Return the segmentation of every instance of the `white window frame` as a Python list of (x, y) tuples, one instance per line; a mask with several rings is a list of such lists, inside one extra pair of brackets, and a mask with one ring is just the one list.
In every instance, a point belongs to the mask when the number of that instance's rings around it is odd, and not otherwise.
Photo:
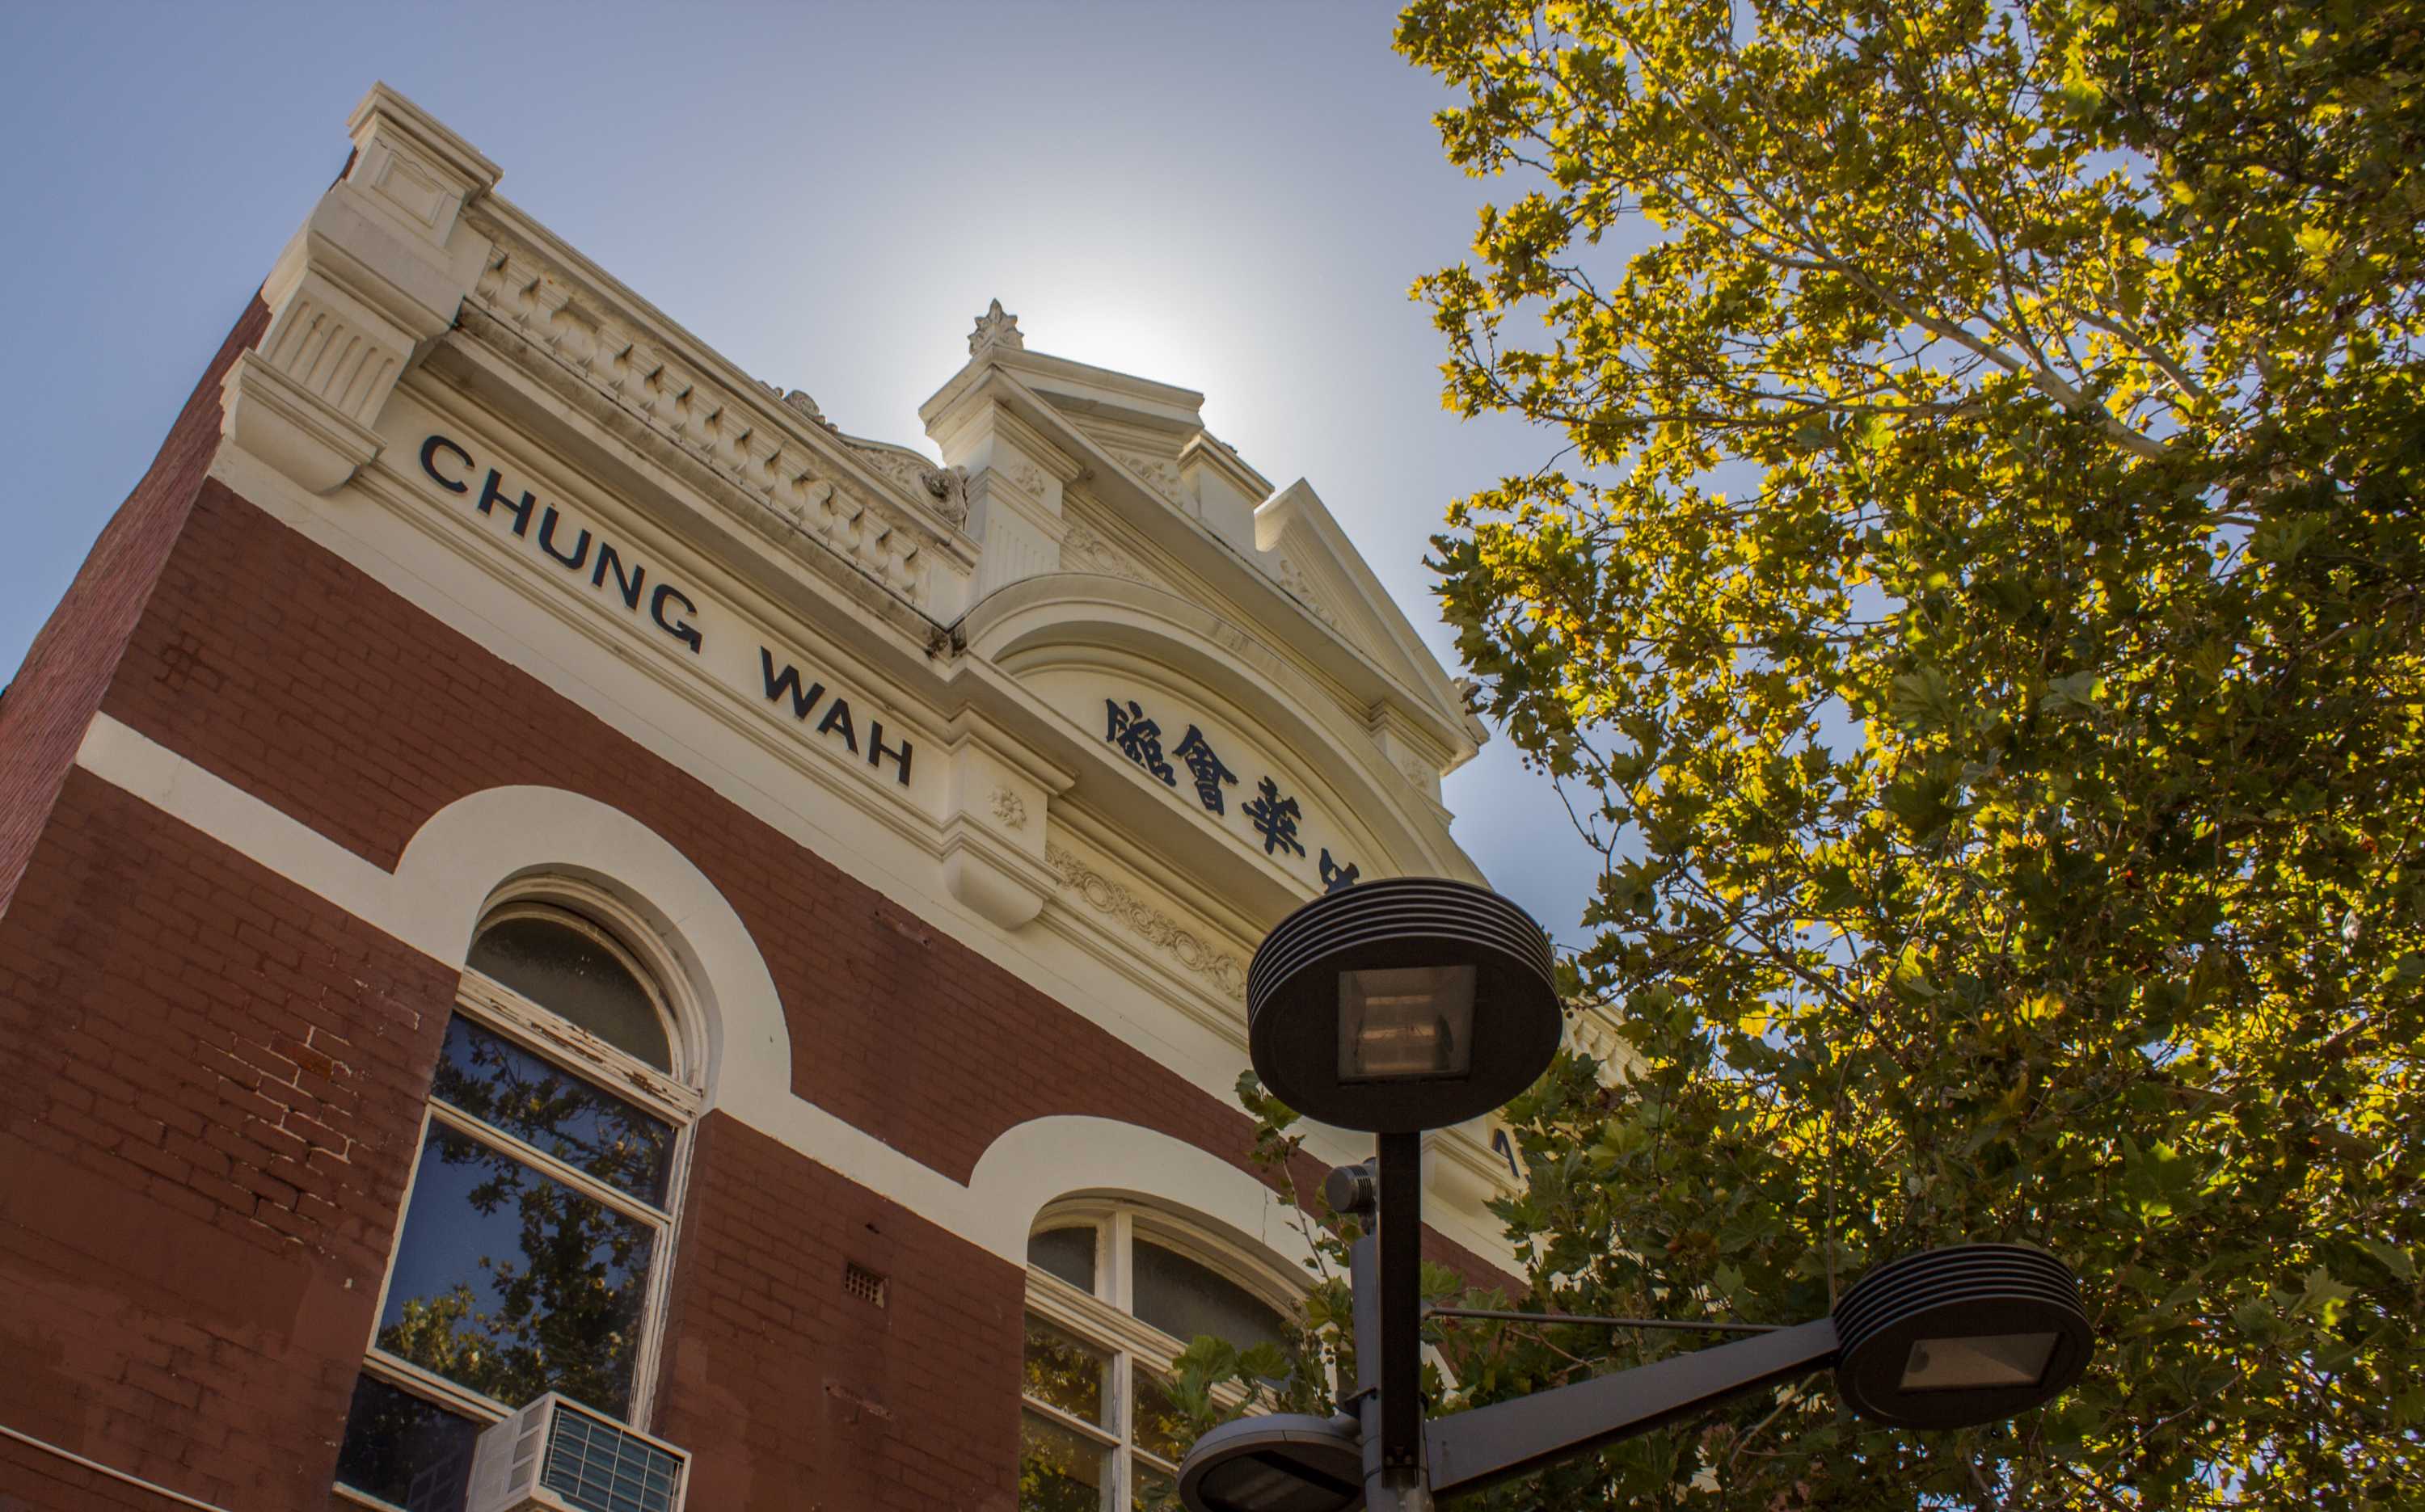
[[(1036, 1218), (1031, 1233), (1090, 1225), (1095, 1232), (1095, 1289), (1091, 1294), (1032, 1263), (1027, 1266), (1024, 1310), (1109, 1355), (1107, 1415), (1117, 1428), (1105, 1428), (1021, 1392), (1020, 1409), (1113, 1453), (1115, 1469), (1104, 1488), (1107, 1512), (1130, 1512), (1134, 1466), (1141, 1463), (1176, 1482), (1179, 1468), (1135, 1442), (1136, 1372), (1140, 1366), (1166, 1375), (1188, 1344), (1139, 1319), (1133, 1313), (1133, 1252), (1139, 1237), (1160, 1244), (1245, 1289), (1287, 1320), (1301, 1305), (1302, 1292), (1277, 1263), (1250, 1247), (1226, 1241), (1172, 1215), (1126, 1201), (1087, 1199), (1053, 1204)], [(1231, 1409), (1247, 1400), (1246, 1389), (1231, 1382), (1214, 1390), (1214, 1399)]]
[[(449, 1011), (666, 1122), (674, 1129), (663, 1207), (646, 1202), (442, 1100), (434, 1086), (425, 1097), (411, 1167), (397, 1212), (391, 1252), (375, 1308), (372, 1341), (365, 1347), (361, 1371), (388, 1384), (486, 1425), (504, 1420), (513, 1409), (381, 1349), (377, 1343), (430, 1127), (434, 1122), (495, 1149), (655, 1232), (634, 1373), (629, 1425), (645, 1432), (651, 1426), (683, 1196), (697, 1123), (704, 1105), (702, 1040), (693, 1032), (697, 1011), (670, 962), (643, 957), (629, 941), (655, 938), (645, 923), (603, 890), (567, 879), (533, 878), (500, 893), (482, 913), (475, 934), (507, 918), (542, 915), (569, 925), (610, 949), (651, 995), (666, 1030), (672, 1075), (613, 1045), (583, 1027), (469, 966), (464, 967)], [(388, 1509), (393, 1504), (339, 1483), (336, 1493), (362, 1506)]]

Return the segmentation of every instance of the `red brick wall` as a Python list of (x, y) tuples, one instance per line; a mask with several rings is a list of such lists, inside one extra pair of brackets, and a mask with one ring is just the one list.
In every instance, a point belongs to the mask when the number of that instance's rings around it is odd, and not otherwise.
[[(326, 1506), (337, 1442), (386, 1264), (455, 975), (86, 772), (72, 774), (0, 935), (0, 1423), (130, 1473), (240, 1512)], [(720, 1114), (699, 1127), (680, 1233), (655, 1428), (696, 1455), (697, 1506), (714, 1508), (1008, 1507), (1014, 1465), (1022, 1272)], [(25, 1445), (0, 1439), (0, 1485), (40, 1509), (169, 1504)], [(843, 1297), (843, 1267), (853, 1261), (889, 1279), (883, 1309)]]
[[(791, 1028), (794, 1087), (797, 1093), (959, 1181), (1003, 1131), (1037, 1116), (1086, 1113), (1162, 1130), (1246, 1167), (1250, 1122), (1231, 1103), (1212, 1097), (931, 927), (550, 689), (214, 483), (205, 487), (104, 705), (112, 715), (385, 867), (433, 812), (468, 793), (512, 783), (550, 786), (587, 794), (638, 820), (697, 864), (738, 911), (770, 968)], [(1483, 1274), (1479, 1260), (1435, 1236), (1432, 1257)], [(1322, 1172), (1309, 1159), (1298, 1179), (1309, 1201)]]
[[(387, 1256), (453, 974), (90, 776), (67, 774), (0, 924), (0, 1423), (245, 1512), (325, 1504), (336, 1441)], [(1083, 1112), (1161, 1129), (1245, 1165), (1246, 1119), (932, 929), (471, 641), (438, 624), (216, 484), (202, 484), (147, 597), (137, 543), (175, 528), (132, 507), (111, 530), (124, 537), (44, 632), (60, 661), (10, 717), (26, 759), (72, 760), (73, 647), (113, 663), (104, 708), (384, 867), (434, 810), (472, 790), (522, 782), (580, 790), (634, 816), (698, 863), (743, 915), (782, 993), (799, 1092), (958, 1180), (1000, 1132), (1035, 1116)], [(702, 1128), (677, 1269), (659, 1427), (698, 1453), (701, 1506), (1005, 1504), (1014, 1456), (1019, 1272), (726, 1119)], [(846, 1259), (891, 1277), (893, 1304), (875, 1314), (838, 1297)], [(1426, 1254), (1485, 1275), (1474, 1257), (1432, 1235)], [(1001, 1046), (1031, 1051), (1006, 1074)]]
[(153, 465), (102, 533), (71, 587), (36, 639), (0, 703), (0, 913), (5, 913), (49, 808), (140, 612), (219, 438), (221, 375), (239, 352), (253, 345), (266, 325), (267, 308), (255, 296), (198, 384)]
[[(0, 1435), (0, 1512), (185, 1512), (185, 1504), (86, 1468), (69, 1459)], [(358, 1505), (345, 1512), (360, 1512)]]
[(69, 776), (0, 931), (0, 1424), (183, 1492), (245, 1512), (324, 1504), (353, 1377), (368, 1333), (454, 974), (87, 772)]
[[(1016, 1462), (1023, 1273), (719, 1113), (701, 1125), (683, 1219), (663, 1366), (658, 1432), (698, 1452), (690, 1504), (702, 1509), (870, 1512), (891, 1508), (1010, 1512)], [(843, 1267), (853, 1262), (887, 1278), (883, 1308), (843, 1295)]]

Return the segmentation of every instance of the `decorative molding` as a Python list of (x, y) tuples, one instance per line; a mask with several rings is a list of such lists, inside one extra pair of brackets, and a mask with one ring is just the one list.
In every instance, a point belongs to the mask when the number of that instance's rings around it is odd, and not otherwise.
[(1115, 458), (1144, 485), (1168, 501), (1178, 503), (1182, 498), (1180, 474), (1177, 465), (1173, 460), (1140, 453), (1115, 452)]
[(1624, 1079), (1628, 1070), (1634, 1062), (1634, 1057), (1617, 1032), (1617, 1027), (1605, 1010), (1592, 1007), (1571, 1008), (1566, 1016), (1566, 1041), (1570, 1049), (1592, 1056), (1599, 1065), (1599, 1078), (1603, 1085), (1613, 1085)]
[(968, 472), (964, 467), (923, 468), (918, 474), (920, 484), (936, 501), (937, 512), (956, 528), (965, 529), (971, 511)]
[(1236, 958), (1207, 944), (1201, 937), (1136, 897), (1121, 883), (1102, 874), (1079, 856), (1058, 845), (1047, 843), (1047, 860), (1067, 887), (1077, 892), (1096, 911), (1117, 919), (1150, 944), (1169, 953), (1180, 965), (1208, 979), (1227, 996), (1244, 1000), (1246, 970)]
[(879, 472), (887, 482), (900, 482), (904, 499), (868, 488), (836, 466), (836, 449), (864, 467), (867, 452), (842, 440), (804, 391), (778, 397), (771, 385), (752, 384), (755, 394), (723, 385), (669, 355), (638, 324), (602, 305), (585, 279), (567, 272), (506, 227), (484, 227), (495, 244), (472, 297), (501, 324), (523, 335), (572, 374), (763, 506), (774, 523), (752, 521), (780, 545), (790, 536), (811, 538), (922, 611), (935, 599), (923, 551), (950, 541), (957, 529), (923, 485)]
[(1267, 569), (1275, 581), (1308, 612), (1334, 629), (1340, 628), (1334, 613), (1317, 596), (1305, 571), (1290, 556), (1276, 552), (1266, 554), (1264, 561)]
[(1018, 327), (1018, 317), (1005, 311), (999, 298), (990, 300), (988, 311), (976, 319), (974, 328), (968, 340), (972, 359), (980, 358), (994, 350), (1024, 351), (1024, 339)]
[(1122, 551), (1082, 521), (1073, 520), (1061, 544), (1062, 570), (1085, 572), (1118, 578), (1150, 586), (1161, 586)]
[(779, 394), (784, 404), (828, 432), (839, 434), (839, 427), (826, 416), (812, 396), (801, 390), (793, 390), (785, 393), (769, 382), (763, 385), (770, 392)]
[(996, 787), (989, 795), (991, 809), (997, 820), (1006, 828), (1015, 831), (1024, 828), (1028, 817), (1024, 798), (1007, 787)]
[(923, 455), (885, 443), (843, 438), (863, 465), (911, 494), (923, 494), (933, 501), (933, 510), (956, 530), (965, 530), (970, 509), (966, 469), (938, 467)]
[(862, 441), (845, 437), (845, 440), (863, 466), (892, 482), (906, 491), (922, 491), (921, 474), (933, 467), (924, 457), (883, 443)]

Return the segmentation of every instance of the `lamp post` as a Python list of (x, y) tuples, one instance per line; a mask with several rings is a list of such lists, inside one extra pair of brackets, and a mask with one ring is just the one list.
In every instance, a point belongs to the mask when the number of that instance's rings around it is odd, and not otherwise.
[(1906, 1257), (1864, 1276), (1824, 1317), (1424, 1424), (1420, 1394), (1420, 1134), (1496, 1109), (1529, 1086), (1553, 1058), (1562, 1027), (1546, 936), (1519, 908), (1480, 886), (1440, 879), (1390, 879), (1328, 894), (1286, 917), (1259, 947), (1248, 974), (1249, 1042), (1255, 1070), (1275, 1096), (1313, 1120), (1376, 1134), (1374, 1161), (1336, 1170), (1325, 1191), (1334, 1209), (1373, 1215), (1377, 1230), (1351, 1250), (1358, 1377), (1354, 1417), (1264, 1416), (1227, 1424), (1204, 1436), (1181, 1463), (1179, 1492), (1189, 1512), (1430, 1512), (1435, 1498), (1470, 1491), (1698, 1412), (1736, 1395), (1832, 1365), (1843, 1400), (1863, 1417), (1904, 1427), (1961, 1427), (2005, 1419), (2057, 1395), (2085, 1369), (2091, 1334), (2073, 1275), (2056, 1259), (2025, 1246), (1964, 1245)]

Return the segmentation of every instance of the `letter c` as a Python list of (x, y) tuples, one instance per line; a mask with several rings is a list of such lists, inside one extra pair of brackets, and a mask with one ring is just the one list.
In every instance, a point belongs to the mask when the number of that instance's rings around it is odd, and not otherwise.
[(441, 435), (431, 434), (420, 451), (420, 460), (425, 472), (442, 487), (457, 494), (466, 493), (469, 487), (465, 482), (447, 478), (439, 472), (434, 464), (436, 454), (442, 449), (460, 459), (467, 469), (473, 465), (473, 456), (456, 443)]

